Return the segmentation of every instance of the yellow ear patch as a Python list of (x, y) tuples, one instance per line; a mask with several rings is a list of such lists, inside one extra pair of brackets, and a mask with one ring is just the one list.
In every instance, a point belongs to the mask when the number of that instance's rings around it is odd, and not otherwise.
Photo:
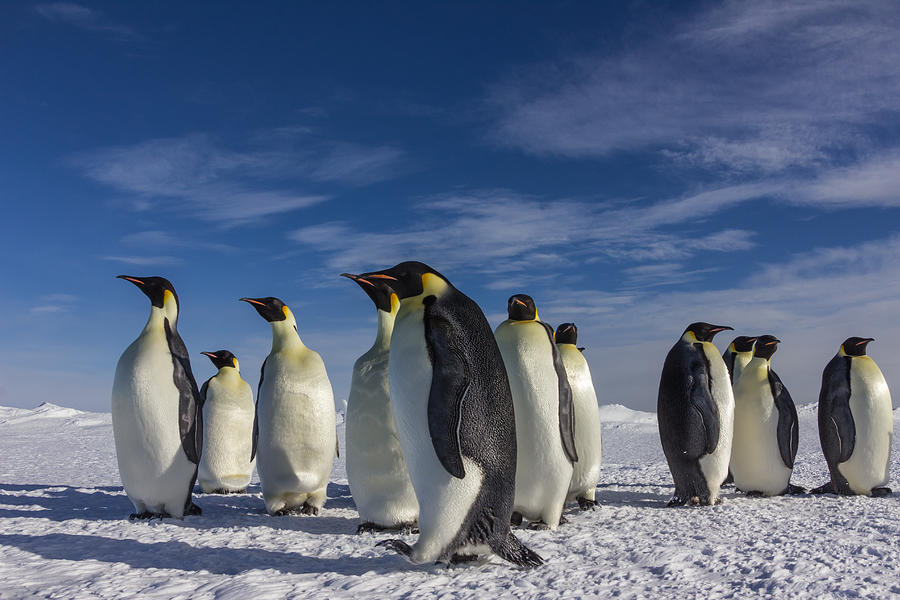
[(289, 317), (290, 315), (290, 311), (289, 309), (285, 304), (282, 309), (283, 313), (286, 316), (284, 317)]
[(423, 294), (429, 294), (440, 295), (447, 287), (447, 282), (440, 277), (432, 273), (424, 273), (421, 277)]
[(396, 293), (391, 293), (390, 300), (391, 312), (394, 313), (399, 309), (400, 301)]
[(236, 368), (236, 370), (239, 366), (238, 360), (236, 358), (232, 358), (234, 359), (232, 360), (234, 368)]
[(165, 291), (164, 289), (164, 304), (168, 302), (170, 299), (174, 301), (174, 295), (170, 290), (166, 289)]

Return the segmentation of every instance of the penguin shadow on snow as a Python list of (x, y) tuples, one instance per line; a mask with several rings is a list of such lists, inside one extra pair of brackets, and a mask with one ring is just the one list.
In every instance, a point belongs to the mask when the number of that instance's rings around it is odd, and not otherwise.
[(173, 569), (181, 571), (206, 571), (213, 574), (234, 575), (251, 570), (273, 569), (283, 573), (299, 574), (322, 573), (339, 573), (345, 575), (363, 575), (372, 572), (386, 574), (397, 570), (395, 556), (360, 557), (346, 556), (327, 558), (255, 548), (206, 547), (202, 548), (180, 541), (150, 543), (129, 539), (115, 539), (99, 536), (55, 533), (43, 535), (0, 534), (0, 545), (12, 546), (47, 559), (79, 561), (94, 560), (110, 563), (123, 563), (133, 568), (148, 569)]
[(645, 484), (601, 484), (597, 486), (596, 499), (599, 506), (630, 506), (640, 508), (665, 508), (668, 501), (671, 497), (671, 492), (659, 493), (654, 493), (646, 491), (649, 486)]
[[(264, 506), (259, 483), (249, 485), (245, 494), (195, 494), (195, 502), (201, 506), (203, 513), (202, 517), (192, 517), (183, 521), (167, 520), (185, 527), (199, 530), (233, 526), (263, 526), (281, 530), (300, 531), (311, 534), (340, 534), (355, 535), (358, 522), (348, 485), (329, 483), (327, 490), (327, 499), (324, 507), (319, 516), (286, 515), (282, 516), (270, 516)], [(334, 514), (335, 509), (352, 509), (354, 514), (348, 517)]]
[[(7, 507), (0, 510), (0, 518), (25, 518), (48, 519), (60, 522), (75, 519), (106, 521), (126, 520), (133, 507), (120, 486), (81, 487), (62, 485), (27, 485), (0, 483), (0, 504)], [(31, 492), (27, 496), (22, 492)], [(38, 496), (34, 492), (43, 492)], [(40, 507), (36, 511), (33, 507)]]

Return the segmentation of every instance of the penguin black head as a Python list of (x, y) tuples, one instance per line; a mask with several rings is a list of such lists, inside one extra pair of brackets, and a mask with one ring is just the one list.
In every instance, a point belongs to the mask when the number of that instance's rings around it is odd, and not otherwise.
[(777, 345), (781, 342), (775, 337), (771, 335), (763, 335), (758, 338), (755, 345), (754, 356), (768, 360), (772, 357), (777, 349)]
[(867, 345), (875, 339), (871, 338), (851, 337), (844, 341), (841, 347), (846, 355), (851, 356), (865, 356), (867, 352)]
[(573, 323), (562, 323), (557, 328), (555, 334), (555, 340), (557, 344), (577, 344), (577, 326)]
[(698, 342), (711, 342), (714, 336), (719, 332), (726, 330), (733, 330), (733, 328), (728, 326), (713, 325), (703, 322), (695, 322), (687, 327), (684, 333), (692, 333)]
[(178, 306), (178, 297), (172, 284), (165, 278), (153, 276), (149, 277), (139, 277), (123, 275), (119, 275), (117, 278), (129, 281), (134, 284), (150, 299), (152, 306), (159, 308), (164, 308), (165, 302), (165, 295), (167, 291), (171, 293)]
[(535, 304), (532, 298), (525, 294), (515, 294), (508, 299), (508, 316), (510, 320), (521, 321), (531, 321), (537, 319), (537, 312)]
[(749, 352), (753, 350), (754, 342), (756, 342), (758, 338), (756, 337), (742, 336), (738, 336), (733, 339), (731, 345), (734, 352)]
[(235, 356), (229, 350), (221, 350), (214, 352), (200, 352), (209, 358), (217, 369), (220, 369), (224, 367), (229, 367), (238, 368), (238, 362)]
[(274, 297), (254, 298), (249, 298), (245, 297), (240, 299), (251, 304), (261, 316), (269, 322), (282, 321), (286, 319), (286, 305), (279, 299)]
[(423, 292), (424, 288), (423, 278), (428, 274), (432, 274), (449, 283), (442, 275), (424, 263), (413, 261), (406, 261), (384, 270), (359, 274), (356, 279), (363, 279), (370, 282), (381, 280), (388, 284), (401, 300), (407, 298), (417, 296)]
[(391, 297), (395, 292), (386, 279), (374, 277), (368, 279), (363, 277), (347, 273), (343, 273), (340, 275), (355, 281), (366, 293), (374, 303), (377, 309), (388, 313), (392, 312), (392, 302)]

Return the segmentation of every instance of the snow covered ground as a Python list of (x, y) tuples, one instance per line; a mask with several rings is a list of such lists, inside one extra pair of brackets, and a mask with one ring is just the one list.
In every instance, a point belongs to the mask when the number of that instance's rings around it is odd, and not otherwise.
[[(673, 490), (656, 431), (655, 415), (616, 406), (602, 406), (604, 473), (598, 492), (599, 510), (583, 513), (572, 508), (566, 513), (570, 523), (553, 532), (517, 531), (517, 535), (547, 560), (546, 566), (522, 572), (497, 559), (459, 567), (411, 566), (397, 555), (375, 545), (389, 535), (355, 535), (357, 517), (347, 484), (343, 461), (336, 463), (325, 509), (320, 517), (271, 517), (265, 514), (256, 482), (245, 496), (197, 496), (205, 514), (180, 521), (129, 522), (125, 519), (132, 509), (119, 484), (109, 415), (44, 405), (32, 410), (0, 407), (0, 598), (44, 597), (65, 598), (215, 598), (220, 599), (394, 597), (472, 598), (614, 596), (626, 598), (793, 596), (888, 597), (900, 595), (900, 495), (881, 499), (822, 497), (745, 498), (727, 487), (722, 506), (695, 508), (664, 508)], [(818, 447), (814, 406), (800, 407), (801, 441), (793, 483), (809, 487), (823, 483), (827, 472)], [(892, 457), (892, 488), (899, 489), (900, 457), (895, 444)]]

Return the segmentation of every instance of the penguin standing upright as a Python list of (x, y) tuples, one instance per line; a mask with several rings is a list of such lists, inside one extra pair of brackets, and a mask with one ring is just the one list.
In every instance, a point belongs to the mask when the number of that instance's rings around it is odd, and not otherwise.
[(394, 322), (400, 303), (398, 297), (383, 279), (366, 280), (349, 274), (342, 274), (358, 283), (375, 304), (377, 315), (377, 334), (372, 347), (355, 361), (347, 404), (345, 454), (349, 487), (362, 522), (358, 529), (358, 533), (388, 529), (410, 529), (415, 525), (418, 515), (418, 503), (409, 475), (391, 409), (389, 370), (389, 351)]
[(874, 360), (867, 356), (867, 346), (874, 338), (851, 337), (844, 342), (835, 356), (824, 369), (818, 407), (818, 418), (820, 442), (831, 474), (831, 481), (815, 489), (812, 493), (835, 493), (845, 495), (887, 496), (892, 492), (888, 487), (890, 455), (893, 432), (892, 400), (884, 376)]
[(230, 493), (243, 493), (250, 482), (254, 465), (253, 454), (253, 425), (255, 414), (252, 391), (248, 383), (241, 378), (238, 359), (228, 349), (215, 352), (203, 352), (219, 371), (203, 384), (200, 391), (203, 429), (202, 428), (203, 451), (199, 467), (198, 483), (205, 493), (225, 494)]
[(750, 361), (753, 357), (754, 347), (757, 337), (741, 336), (736, 336), (722, 356), (728, 370), (729, 377), (732, 385), (736, 384), (741, 374), (743, 369)]
[(138, 338), (124, 351), (117, 364), (112, 393), (111, 411), (118, 466), (123, 486), (136, 511), (129, 517), (143, 519), (169, 516), (181, 518), (186, 514), (200, 514), (200, 508), (192, 502), (191, 494), (197, 475), (197, 466), (201, 453), (199, 394), (185, 345), (177, 331), (179, 304), (177, 295), (170, 281), (160, 277), (136, 277), (121, 275), (117, 277), (134, 283), (150, 300), (151, 308), (149, 320)]
[(657, 415), (662, 446), (675, 483), (675, 493), (668, 506), (683, 505), (687, 503), (708, 505), (718, 503), (720, 487), (727, 474), (732, 442), (734, 401), (732, 388), (724, 361), (711, 341), (717, 332), (733, 328), (698, 322), (690, 325), (666, 356), (660, 380)]
[(531, 521), (530, 527), (555, 529), (559, 524), (573, 474), (573, 463), (577, 460), (572, 393), (560, 355), (553, 338), (553, 329), (539, 320), (534, 300), (525, 294), (516, 294), (508, 299), (508, 319), (496, 327), (494, 334), (506, 367), (515, 409), (518, 455), (517, 460), (514, 523), (519, 523), (523, 517)]
[(578, 459), (575, 464), (566, 502), (577, 501), (582, 510), (592, 509), (596, 504), (595, 497), (596, 487), (600, 479), (600, 471), (602, 454), (601, 437), (601, 423), (598, 403), (589, 367), (581, 351), (577, 346), (577, 326), (573, 323), (563, 323), (556, 328), (555, 340), (566, 371), (568, 382), (572, 392), (575, 424), (575, 443)]
[(771, 366), (771, 359), (780, 341), (771, 335), (764, 335), (758, 338), (753, 355), (734, 385), (734, 434), (730, 463), (735, 485), (740, 490), (753, 495), (773, 496), (788, 493), (801, 493), (806, 490), (789, 484), (798, 447), (798, 418), (794, 403), (787, 389)]
[(419, 537), (413, 547), (396, 538), (382, 543), (407, 556), (412, 563), (459, 560), (464, 555), (492, 552), (520, 566), (537, 566), (544, 561), (524, 545), (510, 532), (509, 522), (513, 507), (516, 466), (516, 434), (512, 400), (503, 361), (488, 322), (479, 307), (435, 270), (420, 262), (404, 262), (386, 270), (360, 275), (359, 279), (387, 281), (401, 301), (390, 344), (390, 378), (391, 406), (409, 473), (419, 504)]
[(257, 469), (267, 510), (271, 515), (297, 514), (317, 515), (325, 502), (327, 485), (336, 453), (336, 420), (332, 387), (320, 355), (308, 348), (300, 339), (295, 318), (290, 309), (278, 298), (240, 298), (251, 305), (272, 327), (273, 338), (271, 352), (262, 364), (258, 388), (255, 426), (258, 454)]

